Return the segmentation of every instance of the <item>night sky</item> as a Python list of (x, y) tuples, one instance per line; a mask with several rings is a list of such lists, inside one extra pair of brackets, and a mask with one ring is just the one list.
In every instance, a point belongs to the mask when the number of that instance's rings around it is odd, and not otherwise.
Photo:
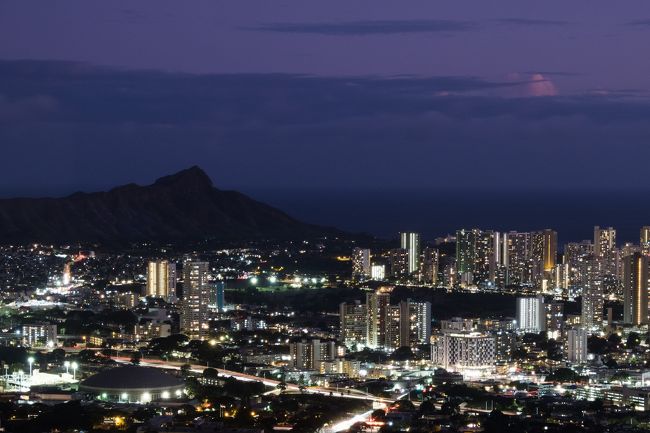
[(0, 6), (0, 196), (64, 194), (79, 190), (95, 190), (129, 182), (148, 183), (157, 177), (196, 164), (204, 168), (219, 187), (246, 190), (261, 188), (475, 188), (488, 189), (647, 188), (650, 156), (650, 1), (570, 1), (525, 2), (513, 0), (491, 2), (429, 1), (165, 1), (89, 1), (41, 2), (4, 0)]

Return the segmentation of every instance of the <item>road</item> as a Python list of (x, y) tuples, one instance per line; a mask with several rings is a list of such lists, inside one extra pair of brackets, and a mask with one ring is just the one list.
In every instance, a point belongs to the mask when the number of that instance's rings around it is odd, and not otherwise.
[[(306, 387), (304, 392), (338, 397), (343, 398), (370, 401), (376, 403), (391, 404), (395, 400), (376, 396), (354, 389), (346, 389), (343, 391), (328, 387), (317, 387)], [(259, 381), (270, 387), (277, 387), (280, 381), (248, 374), (215, 367), (211, 367), (218, 371), (219, 375), (226, 377), (232, 377), (239, 380), (248, 381)], [(144, 358), (140, 360), (140, 365), (166, 369), (178, 370), (186, 363), (173, 361), (166, 361), (155, 359), (146, 359)], [(197, 364), (190, 364), (190, 370), (195, 373), (202, 373), (206, 366)], [(120, 363), (130, 363), (131, 358), (127, 357), (113, 356), (112, 359)], [(300, 387), (294, 384), (286, 383), (288, 391), (300, 392)]]

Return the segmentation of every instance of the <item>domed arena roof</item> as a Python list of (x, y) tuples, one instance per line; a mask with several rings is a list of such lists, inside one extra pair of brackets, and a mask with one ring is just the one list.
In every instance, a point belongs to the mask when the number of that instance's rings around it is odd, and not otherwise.
[(93, 390), (114, 390), (116, 391), (137, 390), (176, 389), (184, 386), (183, 380), (165, 372), (161, 369), (148, 367), (142, 367), (134, 365), (125, 365), (102, 371), (86, 379), (80, 383), (80, 389)]

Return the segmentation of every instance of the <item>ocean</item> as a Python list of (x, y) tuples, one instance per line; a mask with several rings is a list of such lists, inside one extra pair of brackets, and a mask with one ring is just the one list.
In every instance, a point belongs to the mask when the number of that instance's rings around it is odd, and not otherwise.
[(302, 189), (284, 189), (280, 190), (251, 190), (245, 192), (255, 198), (279, 208), (296, 218), (309, 223), (331, 226), (351, 232), (363, 232), (387, 239), (396, 238), (399, 231), (419, 231), (425, 240), (431, 240), (463, 228), (476, 228), (504, 231), (514, 230), (525, 231), (549, 228), (557, 231), (560, 245), (567, 242), (593, 238), (593, 226), (617, 228), (617, 240), (619, 244), (626, 242), (639, 242), (639, 231), (642, 225), (650, 225), (650, 195), (647, 191), (585, 190), (542, 191), (471, 190), (442, 191), (418, 189), (350, 189), (346, 190)]

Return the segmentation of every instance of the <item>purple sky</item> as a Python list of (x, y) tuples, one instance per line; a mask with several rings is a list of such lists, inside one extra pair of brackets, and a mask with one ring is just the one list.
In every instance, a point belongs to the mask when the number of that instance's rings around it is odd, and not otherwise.
[[(536, 187), (645, 186), (645, 163), (650, 156), (648, 126), (650, 78), (650, 3), (646, 0), (612, 1), (406, 1), (163, 1), (159, 0), (31, 2), (6, 0), (0, 3), (0, 140), (7, 150), (0, 164), (0, 195), (45, 193), (97, 188), (130, 181), (144, 182), (187, 165), (200, 164), (223, 187), (351, 186), (452, 186)], [(473, 173), (450, 182), (460, 165)], [(550, 167), (551, 179), (538, 174)], [(16, 60), (40, 60), (37, 65)]]

